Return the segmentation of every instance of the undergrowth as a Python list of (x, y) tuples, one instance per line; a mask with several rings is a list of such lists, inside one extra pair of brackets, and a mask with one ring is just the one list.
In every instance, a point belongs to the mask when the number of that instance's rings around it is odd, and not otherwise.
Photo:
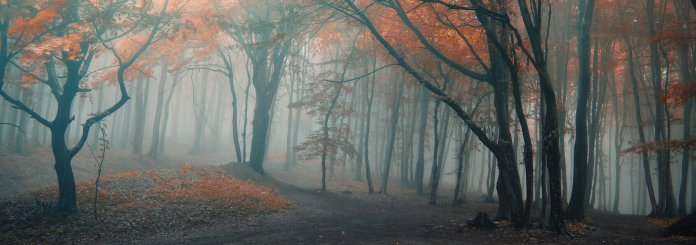
[(131, 241), (135, 239), (198, 226), (237, 219), (259, 213), (279, 212), (290, 205), (283, 197), (278, 196), (272, 188), (258, 185), (230, 177), (221, 170), (213, 168), (195, 168), (189, 164), (182, 164), (178, 170), (155, 170), (124, 172), (103, 176), (97, 205), (98, 213), (96, 218), (91, 211), (94, 194), (94, 180), (81, 181), (77, 183), (78, 209), (76, 213), (66, 217), (55, 214), (53, 210), (57, 193), (57, 187), (48, 188), (0, 203), (0, 243), (76, 243), (88, 243), (102, 241)]

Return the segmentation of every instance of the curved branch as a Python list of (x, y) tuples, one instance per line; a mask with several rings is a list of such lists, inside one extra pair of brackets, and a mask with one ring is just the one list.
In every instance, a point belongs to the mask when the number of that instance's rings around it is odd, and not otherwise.
[(344, 83), (361, 79), (362, 78), (369, 76), (383, 69), (393, 66), (400, 66), (400, 64), (388, 64), (390, 65), (386, 65), (374, 70), (373, 71), (366, 74), (362, 75), (358, 77), (352, 78), (347, 80), (343, 80), (339, 81), (333, 80), (324, 79), (323, 81), (335, 83)]
[(14, 98), (6, 93), (2, 88), (4, 84), (4, 80), (3, 80), (1, 81), (0, 82), (0, 96), (13, 105), (13, 108), (21, 110), (27, 113), (33, 118), (37, 120), (38, 122), (47, 127), (51, 127), (52, 123), (39, 114), (28, 106), (19, 100)]
[(394, 6), (393, 8), (399, 17), (402, 21), (418, 38), (423, 45), (434, 55), (439, 59), (449, 66), (455, 69), (463, 74), (480, 81), (490, 81), (489, 74), (481, 74), (473, 71), (465, 67), (451, 59), (444, 54), (429, 41), (425, 36), (411, 21), (405, 13), (403, 8), (398, 0), (394, 0)]
[[(146, 41), (127, 61), (123, 62), (119, 61), (119, 68), (117, 72), (119, 87), (121, 93), (121, 97), (115, 104), (104, 111), (98, 113), (87, 120), (83, 126), (81, 139), (78, 142), (69, 152), (70, 156), (75, 156), (83, 147), (88, 137), (91, 127), (95, 124), (101, 121), (115, 112), (123, 106), (130, 99), (125, 83), (125, 70), (129, 68), (144, 52), (152, 43), (161, 26), (161, 22), (166, 12), (166, 10), (169, 4), (169, 0), (165, 0), (163, 7)], [(118, 57), (117, 53), (114, 54)]]
[(26, 134), (26, 132), (19, 126), (15, 124), (11, 123), (0, 123), (0, 125), (7, 125), (17, 128), (21, 133)]
[(401, 67), (405, 70), (427, 89), (437, 96), (457, 114), (484, 145), (497, 157), (503, 157), (503, 154), (498, 145), (486, 135), (480, 126), (475, 123), (470, 115), (463, 110), (461, 106), (448, 95), (430, 81), (421, 76), (396, 50), (381, 34), (371, 22), (354, 4), (351, 0), (343, 0), (350, 7), (358, 18), (361, 18), (375, 38), (388, 52), (397, 62)]

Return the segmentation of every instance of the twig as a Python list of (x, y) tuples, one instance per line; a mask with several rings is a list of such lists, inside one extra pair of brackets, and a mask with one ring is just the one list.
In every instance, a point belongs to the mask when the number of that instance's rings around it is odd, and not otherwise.
[(368, 73), (351, 79), (339, 81), (331, 80), (324, 79), (323, 81), (335, 83), (344, 83), (361, 79), (362, 78), (369, 76), (383, 69), (393, 66), (397, 66), (400, 64), (389, 64), (374, 70), (374, 71)]
[(12, 126), (18, 129), (21, 133), (26, 134), (26, 132), (19, 126), (15, 124), (11, 123), (0, 123), (0, 125), (7, 125)]
[(102, 122), (99, 122), (97, 125), (101, 135), (102, 145), (101, 157), (99, 159), (94, 151), (92, 147), (89, 143), (86, 143), (94, 159), (97, 163), (98, 170), (96, 179), (95, 180), (95, 192), (93, 200), (93, 212), (95, 221), (98, 221), (97, 204), (98, 201), (99, 183), (101, 176), (103, 163), (105, 159), (105, 154), (108, 148), (108, 143), (109, 143), (107, 139), (106, 130)]

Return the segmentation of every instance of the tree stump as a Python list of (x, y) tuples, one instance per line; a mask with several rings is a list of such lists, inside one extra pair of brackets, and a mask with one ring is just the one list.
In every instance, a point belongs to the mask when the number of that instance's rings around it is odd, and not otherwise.
[(481, 229), (491, 229), (496, 228), (496, 226), (491, 220), (488, 214), (484, 212), (479, 212), (474, 219), (467, 221), (467, 225), (474, 228)]

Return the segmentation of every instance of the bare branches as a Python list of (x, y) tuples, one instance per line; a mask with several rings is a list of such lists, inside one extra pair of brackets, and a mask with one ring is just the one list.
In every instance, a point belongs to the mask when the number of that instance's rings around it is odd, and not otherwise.
[(26, 134), (26, 132), (19, 126), (15, 124), (11, 123), (0, 123), (0, 125), (7, 125), (17, 128), (21, 133)]
[(323, 81), (335, 83), (345, 83), (353, 81), (358, 80), (371, 75), (383, 69), (393, 66), (401, 66), (398, 64), (388, 64), (390, 65), (386, 65), (372, 71), (366, 74), (353, 78), (345, 80), (335, 81), (337, 80), (331, 80), (325, 79), (321, 81)]
[(369, 18), (356, 7), (352, 1), (348, 0), (343, 1), (352, 9), (355, 14), (355, 18), (360, 18), (368, 29), (378, 41), (397, 62), (397, 63), (422, 85), (437, 96), (455, 112), (474, 133), (484, 145), (488, 148), (497, 156), (502, 156), (502, 153), (497, 144), (487, 136), (485, 132), (475, 123), (470, 115), (463, 110), (461, 106), (448, 95), (430, 81), (426, 79), (415, 70), (402, 56), (381, 34), (372, 23)]
[(116, 103), (107, 109), (93, 116), (87, 120), (83, 126), (82, 135), (78, 143), (68, 152), (72, 156), (76, 155), (83, 147), (88, 137), (90, 129), (94, 124), (99, 122), (112, 114), (122, 107), (130, 99), (125, 83), (125, 70), (129, 68), (145, 51), (154, 41), (155, 36), (159, 31), (161, 26), (161, 22), (164, 17), (170, 0), (166, 0), (158, 16), (148, 37), (141, 47), (125, 61), (121, 59), (115, 49), (111, 48), (110, 49), (118, 59), (119, 63), (119, 67), (117, 73), (118, 80), (121, 97)]
[(13, 108), (21, 110), (27, 113), (33, 118), (37, 120), (38, 122), (47, 127), (51, 127), (52, 123), (46, 119), (20, 100), (14, 98), (6, 93), (2, 88), (4, 84), (4, 79), (0, 81), (0, 96), (13, 105)]

